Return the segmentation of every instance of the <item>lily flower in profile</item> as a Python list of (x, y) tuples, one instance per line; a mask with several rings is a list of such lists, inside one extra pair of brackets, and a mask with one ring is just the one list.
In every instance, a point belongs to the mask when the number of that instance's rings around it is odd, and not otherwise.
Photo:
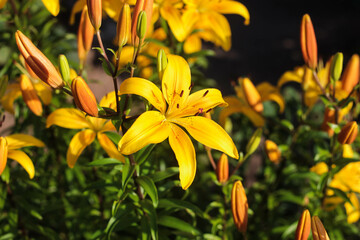
[(191, 184), (195, 176), (196, 168), (196, 156), (194, 147), (191, 140), (181, 127), (185, 128), (194, 139), (209, 147), (223, 152), (237, 160), (239, 157), (238, 152), (232, 140), (222, 127), (213, 121), (199, 115), (208, 111), (217, 106), (226, 106), (220, 91), (216, 89), (206, 89), (190, 94), (191, 86), (191, 79), (190, 68), (188, 64), (182, 57), (173, 55), (167, 55), (168, 63), (162, 78), (162, 91), (153, 83), (148, 80), (140, 78), (127, 78), (120, 86), (120, 90), (121, 94), (135, 94), (143, 97), (159, 111), (147, 111), (141, 114), (125, 134), (120, 141), (118, 147), (121, 153), (125, 155), (129, 155), (136, 152), (149, 144), (159, 143), (168, 138), (170, 145), (174, 152), (179, 165), (181, 187), (186, 190)]
[(12, 159), (16, 161), (26, 170), (31, 180), (35, 174), (35, 169), (33, 163), (27, 154), (22, 151), (18, 150), (19, 148), (26, 147), (34, 146), (39, 147), (43, 147), (46, 145), (41, 141), (33, 136), (22, 134), (15, 134), (4, 137), (0, 137), (0, 176), (6, 167), (7, 159)]
[[(105, 119), (87, 116), (80, 110), (69, 108), (60, 108), (51, 113), (46, 120), (46, 127), (48, 128), (54, 125), (70, 129), (82, 129), (80, 132), (76, 133), (70, 142), (67, 154), (67, 162), (69, 167), (73, 168), (78, 158), (85, 148), (89, 145), (97, 138), (100, 144), (107, 154), (112, 158), (118, 159), (120, 161), (124, 162), (124, 157), (119, 152), (113, 143), (104, 132), (109, 131), (114, 131), (115, 129), (111, 122)], [(112, 107), (103, 103), (106, 101), (110, 104), (115, 101), (110, 101), (106, 95), (100, 103), (101, 106), (106, 107)], [(109, 93), (108, 95), (115, 99), (115, 94)]]

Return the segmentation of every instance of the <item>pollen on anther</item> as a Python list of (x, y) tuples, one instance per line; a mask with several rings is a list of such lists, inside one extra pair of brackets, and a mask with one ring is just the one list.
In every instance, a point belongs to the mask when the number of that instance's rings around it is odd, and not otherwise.
[(178, 103), (176, 107), (179, 108), (179, 104)]
[(204, 97), (208, 94), (209, 90), (205, 90), (207, 91), (203, 94), (203, 98)]

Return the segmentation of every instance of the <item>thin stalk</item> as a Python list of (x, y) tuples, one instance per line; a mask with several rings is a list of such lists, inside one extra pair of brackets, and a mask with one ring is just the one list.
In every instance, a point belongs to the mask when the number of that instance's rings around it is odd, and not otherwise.
[(210, 149), (206, 151), (210, 162), (214, 170), (216, 171), (217, 168), (211, 152), (211, 147)]

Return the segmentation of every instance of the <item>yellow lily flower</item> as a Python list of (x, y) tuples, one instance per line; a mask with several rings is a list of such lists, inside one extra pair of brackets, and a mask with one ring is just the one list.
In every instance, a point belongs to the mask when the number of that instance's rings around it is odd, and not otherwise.
[[(118, 21), (119, 15), (122, 8), (125, 3), (129, 4), (131, 6), (135, 5), (136, 1), (137, 0), (102, 0), (102, 8), (110, 18), (112, 18), (114, 21)], [(70, 24), (73, 25), (75, 21), (75, 17), (76, 13), (81, 12), (83, 8), (86, 4), (86, 0), (77, 0), (73, 6), (71, 13), (70, 20)]]
[[(57, 16), (60, 10), (60, 7), (59, 0), (42, 0), (43, 3), (47, 9), (53, 16)], [(5, 5), (7, 2), (7, 0), (0, 0), (0, 9), (2, 9)]]
[(24, 147), (34, 146), (39, 147), (43, 147), (46, 145), (41, 141), (33, 136), (22, 134), (15, 134), (4, 137), (0, 137), (0, 176), (6, 167), (7, 159), (12, 159), (16, 161), (26, 170), (29, 175), (29, 178), (32, 179), (35, 174), (35, 169), (33, 163), (28, 155), (17, 149)]
[[(69, 167), (73, 168), (78, 158), (84, 149), (89, 145), (97, 138), (101, 146), (110, 157), (118, 160), (124, 162), (124, 158), (119, 152), (116, 147), (113, 143), (107, 136), (104, 132), (109, 131), (114, 131), (115, 129), (111, 122), (105, 119), (98, 118), (87, 116), (81, 111), (76, 109), (68, 108), (60, 108), (51, 113), (48, 117), (46, 121), (46, 127), (48, 128), (55, 125), (65, 128), (72, 129), (83, 129), (83, 130), (75, 134), (73, 138), (71, 139), (67, 153), (67, 162)], [(115, 94), (109, 92), (109, 95), (104, 98), (105, 100), (100, 102), (100, 105), (105, 107), (103, 103), (106, 101), (110, 104), (112, 101), (107, 100), (111, 94), (115, 100)], [(109, 108), (109, 105), (105, 106)]]
[(141, 114), (121, 139), (118, 147), (121, 153), (125, 155), (129, 155), (141, 149), (149, 144), (159, 143), (169, 138), (170, 145), (174, 152), (179, 165), (181, 187), (186, 190), (191, 184), (195, 176), (196, 168), (196, 161), (195, 150), (191, 140), (181, 127), (185, 128), (194, 139), (211, 148), (219, 150), (236, 159), (239, 157), (238, 152), (232, 140), (222, 127), (213, 121), (204, 117), (197, 115), (204, 113), (217, 106), (226, 106), (220, 91), (216, 89), (206, 89), (198, 91), (190, 95), (191, 85), (191, 79), (190, 68), (188, 64), (182, 57), (173, 55), (168, 55), (168, 64), (163, 74), (162, 83), (162, 91), (154, 84), (146, 79), (138, 78), (130, 78), (125, 80), (120, 86), (120, 90), (121, 94), (135, 94), (143, 97), (149, 101), (158, 111), (148, 111)]
[[(256, 127), (260, 127), (264, 126), (265, 122), (264, 118), (260, 114), (253, 110), (253, 109), (247, 102), (245, 96), (241, 87), (237, 86), (236, 85), (235, 90), (237, 94), (237, 97), (232, 96), (224, 97), (224, 100), (230, 105), (221, 111), (219, 117), (219, 122), (221, 126), (224, 126), (227, 118), (231, 115), (235, 113), (242, 113), (248, 117)], [(261, 102), (269, 101), (273, 101), (277, 103), (279, 107), (279, 112), (282, 113), (285, 107), (285, 102), (278, 89), (267, 82), (264, 82), (257, 85), (256, 89), (259, 93), (261, 97)], [(241, 80), (239, 78), (239, 83)]]

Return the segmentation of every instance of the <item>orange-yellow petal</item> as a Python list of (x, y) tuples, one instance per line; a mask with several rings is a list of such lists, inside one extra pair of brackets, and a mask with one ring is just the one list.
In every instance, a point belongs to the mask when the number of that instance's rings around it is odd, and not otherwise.
[(8, 154), (8, 158), (16, 161), (26, 170), (29, 175), (30, 180), (31, 179), (34, 177), (35, 173), (35, 169), (33, 163), (29, 157), (23, 152), (18, 150), (9, 150)]
[(5, 137), (0, 137), (0, 176), (4, 170), (6, 166), (7, 160), (8, 150), (8, 146), (7, 141)]
[(24, 134), (11, 134), (13, 135), (6, 136), (6, 139), (8, 144), (8, 148), (11, 149), (18, 149), (24, 147), (34, 146), (39, 147), (44, 147), (45, 145), (42, 141), (32, 136)]
[(53, 16), (57, 16), (60, 10), (60, 5), (59, 0), (42, 0), (43, 3), (47, 9)]
[(73, 168), (78, 158), (84, 149), (93, 142), (96, 136), (96, 133), (92, 130), (90, 129), (86, 129), (75, 134), (71, 141), (70, 142), (67, 153), (67, 163), (70, 168)]
[(123, 155), (119, 152), (117, 148), (112, 141), (108, 138), (106, 134), (102, 133), (97, 133), (97, 138), (100, 144), (107, 154), (112, 158), (118, 159), (119, 161), (124, 162), (125, 162), (125, 159)]
[(53, 125), (56, 125), (65, 128), (71, 129), (75, 129), (90, 128), (89, 122), (85, 119), (85, 114), (79, 110), (70, 108), (60, 108), (51, 113), (48, 117), (46, 121), (46, 127), (48, 128)]

